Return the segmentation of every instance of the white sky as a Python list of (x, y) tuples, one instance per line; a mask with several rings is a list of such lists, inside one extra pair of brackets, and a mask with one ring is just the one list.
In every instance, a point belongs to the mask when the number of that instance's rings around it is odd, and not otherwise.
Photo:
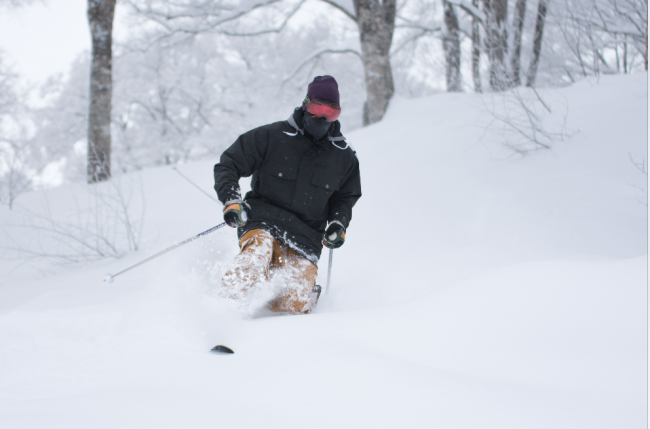
[(86, 17), (87, 0), (44, 0), (43, 3), (37, 3), (30, 6), (12, 10), (0, 9), (0, 47), (9, 63), (13, 65), (13, 70), (32, 83), (40, 83), (54, 73), (67, 72), (71, 63), (80, 52), (90, 48), (90, 37)]

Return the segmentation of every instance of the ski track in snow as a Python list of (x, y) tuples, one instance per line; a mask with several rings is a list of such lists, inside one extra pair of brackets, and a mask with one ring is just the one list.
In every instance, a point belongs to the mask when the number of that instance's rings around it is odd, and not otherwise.
[[(345, 246), (334, 252), (332, 288), (311, 316), (274, 315), (256, 301), (245, 314), (218, 297), (215, 283), (237, 251), (235, 231), (225, 228), (116, 278), (113, 284), (101, 282), (107, 272), (117, 272), (177, 242), (221, 222), (221, 209), (167, 167), (140, 172), (147, 202), (141, 250), (115, 260), (60, 267), (1, 260), (0, 301), (0, 426), (4, 428), (140, 428), (144, 427), (329, 428), (627, 428), (647, 427), (647, 195), (640, 190), (648, 181), (629, 160), (647, 157), (647, 74), (607, 77), (548, 92), (564, 100), (570, 108), (566, 125), (579, 132), (548, 150), (521, 159), (503, 156), (496, 136), (476, 126), (482, 104), (474, 94), (444, 94), (416, 100), (395, 100), (383, 122), (348, 134), (360, 157), (364, 195), (355, 209)], [(215, 159), (177, 167), (209, 192)], [(46, 191), (58, 208), (73, 207), (65, 187)], [(0, 219), (4, 225), (18, 221), (20, 213), (1, 207)], [(17, 199), (17, 206), (35, 207), (40, 196), (30, 193)], [(236, 350), (232, 356), (210, 354), (213, 345), (222, 343)], [(327, 252), (322, 254), (318, 284), (326, 284)], [(20, 234), (8, 226), (4, 233)]]

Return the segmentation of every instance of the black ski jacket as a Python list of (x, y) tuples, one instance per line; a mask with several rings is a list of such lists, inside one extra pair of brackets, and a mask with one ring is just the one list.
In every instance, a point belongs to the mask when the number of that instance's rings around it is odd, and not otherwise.
[(303, 109), (297, 108), (288, 120), (265, 125), (242, 134), (222, 155), (219, 163), (214, 166), (215, 189), (221, 202), (240, 199), (239, 178), (252, 176), (251, 189), (243, 199), (249, 204), (248, 216), (249, 220), (244, 227), (238, 228), (238, 237), (253, 229), (262, 229), (267, 231), (275, 238), (316, 264), (321, 254), (323, 234), (328, 221), (338, 221), (347, 229), (352, 216), (352, 208), (361, 196), (359, 164), (356, 154), (340, 133), (340, 122), (334, 121), (326, 137), (316, 141), (305, 135), (302, 125)]

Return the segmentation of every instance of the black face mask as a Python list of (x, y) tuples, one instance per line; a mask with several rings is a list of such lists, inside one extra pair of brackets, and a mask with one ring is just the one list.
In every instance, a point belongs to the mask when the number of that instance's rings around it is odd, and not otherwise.
[(303, 119), (303, 125), (306, 132), (310, 135), (316, 140), (320, 139), (326, 135), (332, 122), (327, 122), (325, 117), (315, 119), (305, 112)]

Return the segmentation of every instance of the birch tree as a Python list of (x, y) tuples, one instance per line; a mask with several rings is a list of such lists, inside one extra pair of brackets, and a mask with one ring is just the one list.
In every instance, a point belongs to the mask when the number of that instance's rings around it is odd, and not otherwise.
[(511, 68), (512, 84), (518, 87), (521, 83), (521, 58), (522, 40), (526, 7), (526, 0), (517, 0), (515, 6), (515, 13), (513, 17), (513, 26), (514, 30), (513, 43), (513, 47), (511, 59)]
[(23, 120), (25, 107), (23, 96), (17, 91), (18, 77), (5, 63), (3, 56), (0, 54), (0, 202), (6, 204), (11, 208), (16, 197), (31, 187), (31, 178), (32, 174), (29, 170), (28, 161), (30, 157), (30, 151), (25, 139), (25, 131), (26, 125)]
[(541, 53), (542, 45), (542, 41), (547, 11), (547, 6), (548, 0), (539, 0), (535, 29), (533, 47), (533, 55), (527, 75), (527, 81), (526, 86), (531, 87), (535, 86), (535, 81), (537, 74), (537, 70)]
[(395, 24), (396, 0), (354, 0), (356, 20), (358, 26), (365, 76), (367, 99), (365, 104), (363, 121), (364, 125), (369, 125), (380, 121), (383, 117), (394, 94), (394, 86), (392, 70), (390, 59), (390, 48), (392, 43)]
[(506, 58), (508, 51), (508, 37), (507, 28), (508, 4), (508, 0), (483, 0), (484, 13), (485, 13), (486, 48), (489, 60), (489, 78), (490, 86), (493, 91), (501, 91), (510, 86), (509, 74), (507, 70), (506, 62)]
[(448, 92), (460, 92), (462, 89), (461, 72), (460, 68), (461, 64), (461, 49), (459, 31), (459, 21), (453, 4), (445, 0), (443, 3), (444, 13), (444, 19), (446, 31), (443, 37), (443, 47), (446, 59), (446, 83)]
[(111, 103), (113, 85), (112, 76), (112, 31), (116, 0), (88, 0), (88, 6), (87, 15), (91, 34), (92, 44), (91, 74), (90, 85), (90, 101), (88, 119), (88, 142), (87, 179), (89, 183), (107, 180), (111, 175)]
[[(477, 14), (471, 14), (472, 24), (471, 36), (472, 44), (471, 50), (472, 66), (472, 75), (475, 92), (480, 93), (482, 92), (481, 76), (480, 71), (481, 41), (480, 28), (481, 20)], [(478, 11), (479, 5), (479, 0), (472, 0), (473, 9)]]

